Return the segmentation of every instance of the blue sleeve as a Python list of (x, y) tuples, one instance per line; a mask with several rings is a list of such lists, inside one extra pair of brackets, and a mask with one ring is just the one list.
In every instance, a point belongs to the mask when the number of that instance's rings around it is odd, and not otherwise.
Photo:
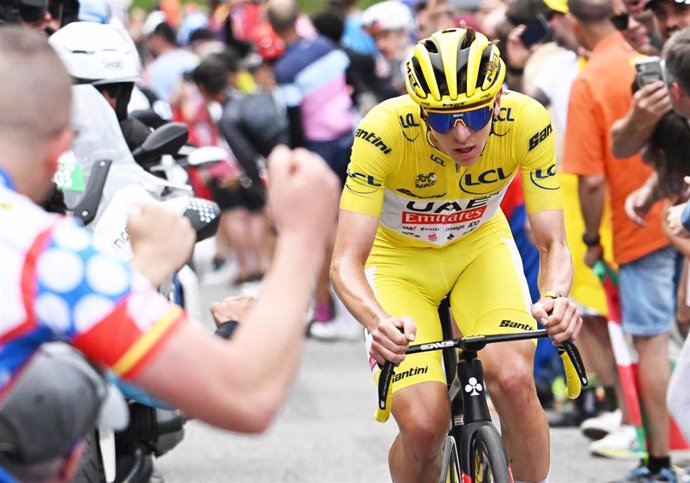
[(687, 202), (682, 212), (681, 217), (681, 223), (686, 230), (690, 232), (690, 202)]

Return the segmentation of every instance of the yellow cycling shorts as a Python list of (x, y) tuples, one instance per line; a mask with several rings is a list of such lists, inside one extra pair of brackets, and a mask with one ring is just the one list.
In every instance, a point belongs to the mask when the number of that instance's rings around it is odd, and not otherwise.
[[(385, 234), (379, 233), (365, 267), (366, 276), (377, 300), (387, 313), (394, 317), (411, 316), (417, 327), (414, 344), (443, 340), (437, 309), (444, 296), (450, 292), (451, 310), (459, 329), (463, 335), (510, 333), (536, 329), (536, 322), (530, 313), (531, 299), (523, 271), (522, 262), (504, 217), (500, 214), (481, 226), (474, 232), (451, 245), (430, 248), (391, 246), (385, 239)], [(407, 356), (395, 370), (393, 381), (393, 392), (422, 382), (435, 381), (445, 383), (441, 350)], [(369, 364), (376, 381), (380, 370), (376, 363), (370, 356)], [(365, 339), (368, 353), (371, 343), (371, 336), (366, 332)]]

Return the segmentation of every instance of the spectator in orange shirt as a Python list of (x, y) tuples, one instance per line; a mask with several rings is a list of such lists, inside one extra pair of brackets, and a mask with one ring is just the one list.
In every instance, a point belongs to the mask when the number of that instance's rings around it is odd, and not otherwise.
[(657, 204), (648, 213), (646, 227), (638, 226), (625, 215), (624, 206), (626, 197), (646, 180), (653, 170), (637, 155), (622, 160), (614, 158), (609, 133), (614, 122), (625, 115), (632, 102), (631, 86), (635, 73), (633, 59), (636, 54), (609, 21), (613, 8), (608, 0), (569, 0), (569, 8), (574, 20), (574, 30), (581, 45), (591, 51), (588, 63), (573, 83), (569, 104), (563, 159), (563, 171), (578, 174), (583, 218), (585, 222), (583, 240), (588, 247), (584, 261), (591, 266), (602, 256), (599, 234), (605, 192), (607, 187), (611, 197), (614, 260), (620, 265), (620, 288), (623, 330), (632, 335), (635, 347), (639, 355), (639, 389), (647, 418), (646, 427), (649, 438), (649, 458), (624, 478), (633, 482), (638, 478), (665, 478), (670, 474), (668, 412), (664, 403), (670, 372), (667, 356), (668, 336), (675, 310), (675, 277), (680, 256), (669, 244), (661, 229), (661, 206)]

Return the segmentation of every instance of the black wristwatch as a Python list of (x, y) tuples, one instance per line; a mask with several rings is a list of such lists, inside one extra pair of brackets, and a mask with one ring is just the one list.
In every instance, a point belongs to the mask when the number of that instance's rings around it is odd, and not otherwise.
[(600, 245), (601, 239), (599, 234), (598, 233), (593, 237), (592, 238), (588, 237), (586, 233), (585, 232), (582, 236), (582, 240), (584, 244), (588, 247), (595, 247)]

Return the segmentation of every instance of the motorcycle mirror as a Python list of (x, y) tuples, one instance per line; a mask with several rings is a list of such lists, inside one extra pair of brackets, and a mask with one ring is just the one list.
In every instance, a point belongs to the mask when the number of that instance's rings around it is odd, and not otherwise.
[(176, 154), (183, 145), (187, 142), (188, 136), (188, 129), (186, 125), (182, 123), (168, 123), (153, 131), (146, 139), (143, 144), (132, 153), (135, 160), (139, 163), (167, 154), (171, 155)]
[(187, 165), (196, 167), (211, 164), (225, 160), (228, 158), (228, 153), (222, 148), (214, 146), (205, 146), (193, 150), (189, 155), (187, 159)]

